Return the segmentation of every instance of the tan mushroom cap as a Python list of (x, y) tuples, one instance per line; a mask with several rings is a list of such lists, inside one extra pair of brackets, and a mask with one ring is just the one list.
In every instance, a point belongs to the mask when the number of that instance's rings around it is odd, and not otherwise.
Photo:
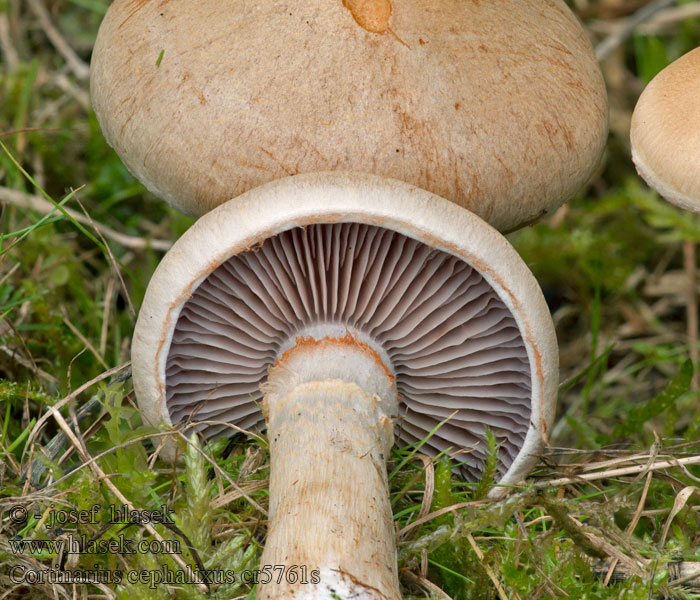
[(505, 0), (497, 2), (382, 0), (271, 0), (259, 2), (208, 0), (115, 0), (100, 29), (92, 60), (91, 90), (94, 107), (106, 137), (131, 171), (154, 193), (189, 215), (201, 215), (223, 202), (265, 182), (300, 173), (334, 170), (365, 172), (405, 181), (468, 208), (500, 230), (512, 230), (559, 206), (587, 181), (600, 159), (607, 133), (607, 102), (603, 81), (583, 28), (561, 0)]
[(465, 476), (475, 479), (483, 464), (483, 431), (489, 426), (501, 444), (501, 483), (517, 483), (527, 475), (543, 446), (553, 419), (558, 383), (558, 353), (553, 324), (545, 300), (531, 272), (507, 240), (478, 217), (433, 194), (401, 182), (358, 173), (325, 172), (280, 179), (250, 191), (203, 216), (176, 243), (157, 268), (147, 290), (134, 333), (132, 351), (134, 387), (142, 413), (150, 423), (171, 425), (194, 422), (207, 438), (230, 432), (227, 422), (248, 430), (264, 427), (260, 404), (268, 369), (295, 343), (327, 335), (328, 327), (357, 338), (374, 350), (391, 372), (401, 396), (398, 438), (409, 444), (429, 437), (422, 451), (434, 455), (447, 450), (469, 450), (459, 456)]
[(700, 212), (700, 47), (678, 59), (658, 74), (647, 86), (640, 97), (633, 114), (630, 133), (633, 159), (639, 173), (650, 186), (656, 190), (668, 201), (686, 210)]

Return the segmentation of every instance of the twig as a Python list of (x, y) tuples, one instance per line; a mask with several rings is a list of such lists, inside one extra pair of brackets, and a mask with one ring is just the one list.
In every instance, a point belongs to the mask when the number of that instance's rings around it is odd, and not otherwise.
[(469, 501), (455, 504), (433, 512), (407, 525), (399, 531), (398, 536), (400, 538), (404, 536), (408, 531), (414, 528), (432, 520), (439, 516), (459, 510), (470, 506), (474, 507), (495, 502), (494, 500), (485, 499), (487, 500)]
[(615, 558), (624, 565), (627, 570), (633, 574), (642, 577), (644, 574), (642, 567), (630, 557), (625, 554), (613, 544), (602, 538), (587, 530), (583, 523), (570, 516), (572, 522), (582, 531), (583, 535), (589, 539), (597, 548), (610, 557)]
[[(59, 426), (71, 442), (80, 455), (83, 461), (88, 461), (91, 457), (84, 452), (82, 447), (79, 441), (61, 413), (53, 406), (48, 406), (48, 414), (52, 415)], [(90, 468), (97, 478), (99, 482), (103, 483), (118, 500), (131, 511), (135, 510), (135, 507), (121, 492), (96, 462), (90, 462)], [(165, 543), (164, 539), (151, 523), (147, 522), (142, 526), (161, 543)], [(171, 559), (179, 565), (184, 571), (188, 571), (188, 566), (178, 554), (171, 554)], [(196, 585), (200, 592), (207, 593), (209, 588), (203, 583), (198, 581)]]
[(700, 16), (700, 1), (695, 3), (674, 7), (661, 11), (653, 18), (648, 22), (639, 28), (639, 33), (646, 35), (656, 35), (665, 28), (676, 24), (687, 19), (696, 18)]
[(127, 287), (121, 272), (120, 265), (117, 261), (112, 251), (111, 247), (107, 243), (102, 232), (100, 232), (90, 215), (80, 201), (76, 194), (75, 198), (89, 224), (96, 230), (97, 234), (100, 238), (103, 245), (106, 250), (111, 266), (117, 277), (121, 285), (124, 296), (126, 299), (132, 317), (136, 318), (136, 312)]
[[(654, 473), (648, 471), (641, 497), (634, 515), (625, 532), (625, 538), (629, 539), (634, 531), (642, 513), (653, 474)], [(604, 579), (603, 585), (607, 586), (614, 573), (619, 562), (619, 558), (614, 558), (611, 562), (609, 569)]]
[(508, 600), (508, 597), (505, 592), (502, 585), (491, 568), (485, 560), (484, 555), (471, 534), (467, 532), (466, 537), (470, 545), (476, 554), (479, 561), (496, 588), (498, 595), (501, 600)]
[(423, 462), (425, 473), (425, 483), (423, 497), (421, 504), (421, 508), (418, 515), (418, 519), (423, 518), (430, 513), (430, 509), (432, 505), (435, 487), (435, 471), (432, 459), (426, 455), (420, 454), (415, 457)]
[(604, 468), (608, 468), (617, 465), (633, 463), (638, 463), (638, 461), (643, 460), (647, 461), (647, 464), (653, 464), (653, 461), (658, 457), (658, 452), (654, 454), (650, 453), (646, 453), (620, 458), (586, 464), (581, 466), (582, 471), (599, 471)]
[(413, 485), (421, 476), (425, 471), (425, 483), (423, 493), (423, 497), (420, 510), (417, 519), (423, 518), (429, 514), (433, 499), (435, 484), (435, 471), (432, 459), (426, 455), (418, 454), (414, 456), (414, 460), (419, 460), (423, 463), (423, 467), (406, 485), (400, 495), (399, 495), (392, 500), (392, 506), (395, 506), (410, 490)]
[[(21, 476), (21, 480), (26, 480), (35, 488), (41, 487), (41, 480), (47, 469), (47, 465), (40, 460), (30, 457), (26, 467), (22, 472)], [(59, 432), (39, 451), (46, 457), (54, 462), (66, 445), (66, 436), (61, 432)], [(103, 404), (96, 398), (94, 398), (81, 406), (76, 415), (77, 422), (81, 423), (98, 412)], [(58, 462), (61, 463), (71, 452), (67, 452)]]
[(669, 583), (675, 586), (685, 585), (688, 584), (689, 586), (700, 590), (700, 562), (681, 561), (677, 563), (672, 563), (677, 565), (678, 577), (677, 579), (671, 579), (669, 576)]
[(90, 98), (87, 92), (75, 84), (67, 77), (65, 73), (59, 72), (52, 78), (52, 82), (59, 88), (80, 104), (81, 107), (85, 110), (90, 110)]
[(617, 30), (603, 40), (596, 46), (595, 51), (596, 58), (601, 62), (606, 58), (629, 37), (630, 37), (641, 24), (649, 20), (654, 14), (672, 4), (676, 0), (656, 0), (641, 8), (632, 15), (623, 21)]
[(667, 460), (655, 462), (651, 465), (638, 465), (595, 473), (588, 473), (570, 477), (566, 477), (536, 482), (532, 487), (536, 489), (540, 489), (548, 487), (555, 487), (596, 480), (627, 475), (632, 475), (641, 473), (648, 469), (651, 471), (677, 467), (682, 465), (695, 464), (700, 464), (700, 456), (693, 456), (684, 458)]
[[(32, 354), (23, 337), (13, 322), (8, 319), (2, 319), (1, 323), (3, 331), (2, 335), (5, 335), (8, 329), (11, 329), (14, 335), (18, 340), (21, 346), (25, 351), (27, 358), (21, 356), (17, 356), (17, 350), (10, 348), (6, 346), (6, 353), (14, 358), (21, 365), (34, 371), (39, 377), (44, 379), (55, 386), (59, 381), (48, 373), (39, 368)], [(29, 306), (29, 300), (25, 300), (20, 307), (20, 311), (19, 323), (23, 319), (22, 315), (25, 308)], [(27, 408), (25, 416), (29, 421), (29, 412)], [(0, 265), (4, 260), (4, 255), (0, 261)]]
[[(694, 3), (663, 9), (657, 12), (654, 16), (644, 23), (639, 26), (634, 33), (642, 35), (657, 35), (675, 26), (680, 22), (689, 19), (700, 17), (700, 2), (694, 2)], [(606, 20), (602, 19), (587, 22), (587, 29), (602, 37), (610, 35), (618, 31), (621, 26), (626, 22), (626, 18)]]
[[(89, 460), (74, 466), (76, 467), (59, 478), (52, 481), (41, 487), (40, 480), (36, 485), (32, 484), (35, 488), (39, 488), (43, 491), (51, 490), (75, 475), (81, 470), (88, 467), (93, 462), (95, 462), (107, 455), (112, 454), (118, 450), (133, 444), (140, 443), (146, 440), (173, 435), (171, 431), (153, 432), (142, 436), (131, 438), (126, 442), (114, 446), (94, 456), (91, 456)], [(49, 458), (57, 456), (65, 444), (65, 437), (63, 433), (58, 433), (47, 445), (44, 449), (49, 456)], [(27, 485), (35, 479), (30, 467), (23, 472), (23, 477), (27, 478)], [(37, 463), (35, 461), (32, 466), (35, 467)], [(101, 406), (101, 402), (97, 401), (97, 404)], [(26, 491), (23, 497), (26, 497)]]
[(19, 56), (11, 41), (9, 22), (6, 12), (0, 12), (0, 49), (4, 57), (4, 61), (8, 72), (13, 74), (17, 69), (19, 65)]
[(0, 350), (22, 366), (32, 371), (39, 377), (49, 383), (56, 385), (59, 381), (50, 374), (44, 371), (31, 361), (16, 353), (16, 351), (4, 345), (0, 346)]
[(413, 583), (423, 588), (431, 594), (431, 597), (436, 597), (445, 600), (452, 600), (452, 598), (436, 585), (425, 578), (417, 575), (410, 571), (402, 572), (402, 577), (404, 577)]
[(103, 358), (90, 342), (69, 319), (67, 312), (64, 306), (61, 306), (61, 311), (64, 322), (75, 336), (79, 339), (105, 369), (109, 368)]
[[(0, 279), (0, 286), (2, 286), (6, 281), (6, 280), (10, 278), (20, 266), (21, 262), (16, 262), (10, 269), (10, 270), (6, 272), (4, 276)], [(1, 329), (0, 333), (2, 333)]]
[[(160, 251), (167, 251), (172, 245), (171, 241), (156, 239), (146, 239), (117, 232), (109, 227), (86, 217), (78, 211), (64, 207), (65, 212), (77, 221), (85, 225), (91, 225), (104, 236), (113, 240), (126, 248), (139, 249), (151, 248)], [(0, 187), (0, 201), (5, 201), (20, 208), (31, 209), (42, 215), (49, 214), (56, 211), (55, 206), (40, 196), (21, 192), (4, 187)]]
[(240, 490), (234, 490), (215, 497), (210, 503), (210, 507), (213, 509), (221, 508), (242, 497), (247, 494), (266, 488), (269, 484), (269, 480), (255, 480), (240, 485)]
[(102, 323), (99, 346), (99, 352), (101, 356), (104, 356), (106, 352), (107, 339), (109, 326), (109, 318), (116, 287), (115, 279), (112, 276), (108, 281), (103, 302), (103, 316)]
[[(700, 591), (700, 562), (688, 561), (675, 561), (665, 565), (669, 572), (667, 584), (674, 587), (686, 586), (695, 592)], [(628, 568), (624, 566), (618, 565), (613, 569), (612, 581), (617, 582), (625, 580), (636, 574)], [(596, 576), (601, 577), (608, 572), (613, 562), (612, 560), (607, 559), (602, 561), (596, 561), (591, 564), (592, 570)]]
[(87, 80), (89, 76), (89, 67), (75, 52), (64, 39), (58, 30), (51, 21), (49, 13), (41, 0), (29, 0), (29, 4), (36, 15), (43, 30), (48, 38), (57, 50), (63, 57), (70, 68), (77, 77), (82, 80)]
[(89, 381), (83, 384), (51, 407), (49, 407), (50, 410), (39, 418), (31, 432), (25, 446), (25, 450), (31, 447), (41, 430), (43, 426), (53, 413), (78, 396), (84, 391), (93, 385), (112, 376), (130, 366), (130, 361), (106, 371)]
[(690, 357), (695, 372), (691, 384), (691, 389), (696, 390), (700, 388), (700, 378), (697, 371), (700, 369), (700, 354), (698, 328), (698, 298), (696, 286), (696, 243), (690, 240), (684, 240), (683, 245), (684, 269), (686, 277), (686, 301), (687, 331)]

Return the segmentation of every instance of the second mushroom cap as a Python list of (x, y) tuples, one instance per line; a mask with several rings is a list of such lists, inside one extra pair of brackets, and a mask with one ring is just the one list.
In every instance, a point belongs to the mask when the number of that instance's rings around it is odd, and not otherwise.
[(643, 91), (633, 113), (630, 135), (633, 159), (638, 171), (645, 181), (668, 201), (682, 208), (700, 213), (700, 47), (676, 60), (660, 72)]

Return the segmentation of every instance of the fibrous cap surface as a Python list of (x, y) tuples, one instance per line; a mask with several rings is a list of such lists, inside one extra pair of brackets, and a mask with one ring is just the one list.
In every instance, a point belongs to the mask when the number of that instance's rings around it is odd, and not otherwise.
[(304, 0), (280, 0), (223, 2), (219, 0), (116, 0), (110, 7), (99, 32), (92, 59), (91, 90), (93, 103), (105, 136), (134, 175), (156, 194), (189, 215), (197, 216), (255, 186), (288, 175), (329, 170), (367, 172), (411, 183), (464, 206), (502, 231), (515, 229), (560, 205), (585, 183), (601, 157), (607, 132), (607, 100), (602, 78), (583, 29), (562, 0), (435, 1)]

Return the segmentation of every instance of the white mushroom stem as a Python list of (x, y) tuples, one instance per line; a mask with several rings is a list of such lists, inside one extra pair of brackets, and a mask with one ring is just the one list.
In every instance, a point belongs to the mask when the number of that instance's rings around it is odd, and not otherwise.
[[(394, 440), (391, 417), (396, 414), (396, 390), (393, 377), (374, 350), (348, 335), (344, 338), (300, 338), (271, 371), (265, 389), (264, 406), (271, 452), (270, 521), (265, 549), (261, 561), (261, 580), (256, 598), (311, 598), (400, 599), (397, 569), (395, 538), (385, 463)], [(271, 581), (265, 585), (266, 572), (272, 573)]]

